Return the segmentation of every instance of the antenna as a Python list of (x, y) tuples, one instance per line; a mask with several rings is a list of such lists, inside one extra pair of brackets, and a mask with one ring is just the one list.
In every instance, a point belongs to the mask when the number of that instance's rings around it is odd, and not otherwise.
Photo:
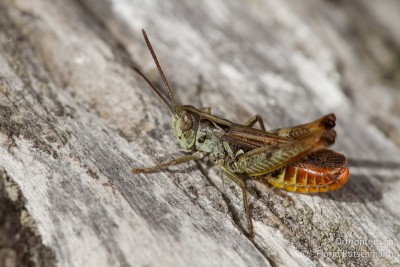
[(174, 107), (176, 106), (172, 106), (170, 102), (168, 100), (152, 82), (135, 66), (131, 67), (147, 82), (152, 89), (163, 101), (169, 108), (172, 112), (174, 111)]
[[(146, 32), (142, 28), (142, 33), (149, 50), (150, 50), (151, 54), (156, 65), (160, 75), (163, 81), (165, 88), (168, 90), (171, 102), (172, 103), (168, 105), (172, 111), (171, 107), (172, 108), (174, 108), (176, 107), (176, 103), (172, 93), (172, 91), (170, 87), (162, 70), (155, 53), (147, 36)], [(147, 81), (148, 79), (144, 77), (144, 75), (139, 72), (143, 78)], [(159, 91), (157, 94), (165, 101), (163, 97), (160, 96)], [(151, 85), (151, 83), (147, 82)], [(154, 87), (153, 90), (155, 89)]]

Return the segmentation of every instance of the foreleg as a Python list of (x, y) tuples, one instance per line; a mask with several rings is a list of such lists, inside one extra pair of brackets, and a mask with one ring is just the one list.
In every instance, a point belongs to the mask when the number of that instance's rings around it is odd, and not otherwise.
[(141, 173), (151, 173), (156, 172), (164, 168), (184, 163), (189, 161), (201, 159), (201, 158), (205, 157), (204, 153), (199, 152), (193, 153), (195, 154), (185, 156), (163, 163), (151, 167), (143, 168), (135, 168), (130, 171), (134, 174)]

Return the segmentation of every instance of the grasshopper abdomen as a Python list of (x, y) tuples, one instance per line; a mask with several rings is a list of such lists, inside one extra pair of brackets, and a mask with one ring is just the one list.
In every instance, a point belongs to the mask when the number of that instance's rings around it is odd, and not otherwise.
[(319, 167), (308, 164), (291, 164), (268, 174), (256, 177), (257, 180), (263, 183), (267, 182), (275, 187), (283, 189), (290, 192), (307, 193), (314, 193), (325, 192), (339, 189), (341, 187), (347, 182), (349, 175), (349, 169), (345, 167), (330, 168), (328, 167)]

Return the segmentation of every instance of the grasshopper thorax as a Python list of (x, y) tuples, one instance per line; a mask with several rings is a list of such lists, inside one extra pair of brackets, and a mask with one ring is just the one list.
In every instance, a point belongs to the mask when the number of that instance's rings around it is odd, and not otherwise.
[(172, 118), (172, 125), (176, 136), (180, 144), (181, 148), (188, 150), (192, 149), (194, 147), (196, 139), (196, 133), (198, 126), (198, 121), (193, 114), (179, 107), (177, 107), (174, 112)]

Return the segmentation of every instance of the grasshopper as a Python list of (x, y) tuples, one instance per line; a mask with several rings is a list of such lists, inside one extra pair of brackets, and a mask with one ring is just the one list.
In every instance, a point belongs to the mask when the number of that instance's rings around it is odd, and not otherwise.
[[(288, 128), (284, 128), (266, 131), (262, 118), (258, 114), (252, 117), (243, 125), (212, 115), (209, 108), (198, 109), (190, 105), (177, 105), (173, 94), (146, 33), (143, 29), (142, 31), (144, 39), (156, 65), (163, 82), (164, 86), (168, 93), (168, 97), (161, 92), (137, 67), (132, 67), (141, 76), (170, 109), (172, 113), (172, 127), (181, 147), (190, 154), (173, 160), (150, 167), (132, 169), (132, 174), (157, 172), (164, 168), (194, 160), (199, 160), (207, 157), (223, 173), (241, 188), (244, 208), (247, 220), (248, 236), (254, 237), (253, 226), (247, 199), (247, 180), (253, 180), (292, 192), (309, 193), (325, 192), (338, 189), (346, 183), (349, 176), (349, 169), (344, 166), (346, 162), (346, 156), (325, 148), (334, 143), (336, 136), (334, 129), (336, 118), (334, 114), (328, 114), (312, 122)], [(257, 121), (261, 129), (253, 128)]]

